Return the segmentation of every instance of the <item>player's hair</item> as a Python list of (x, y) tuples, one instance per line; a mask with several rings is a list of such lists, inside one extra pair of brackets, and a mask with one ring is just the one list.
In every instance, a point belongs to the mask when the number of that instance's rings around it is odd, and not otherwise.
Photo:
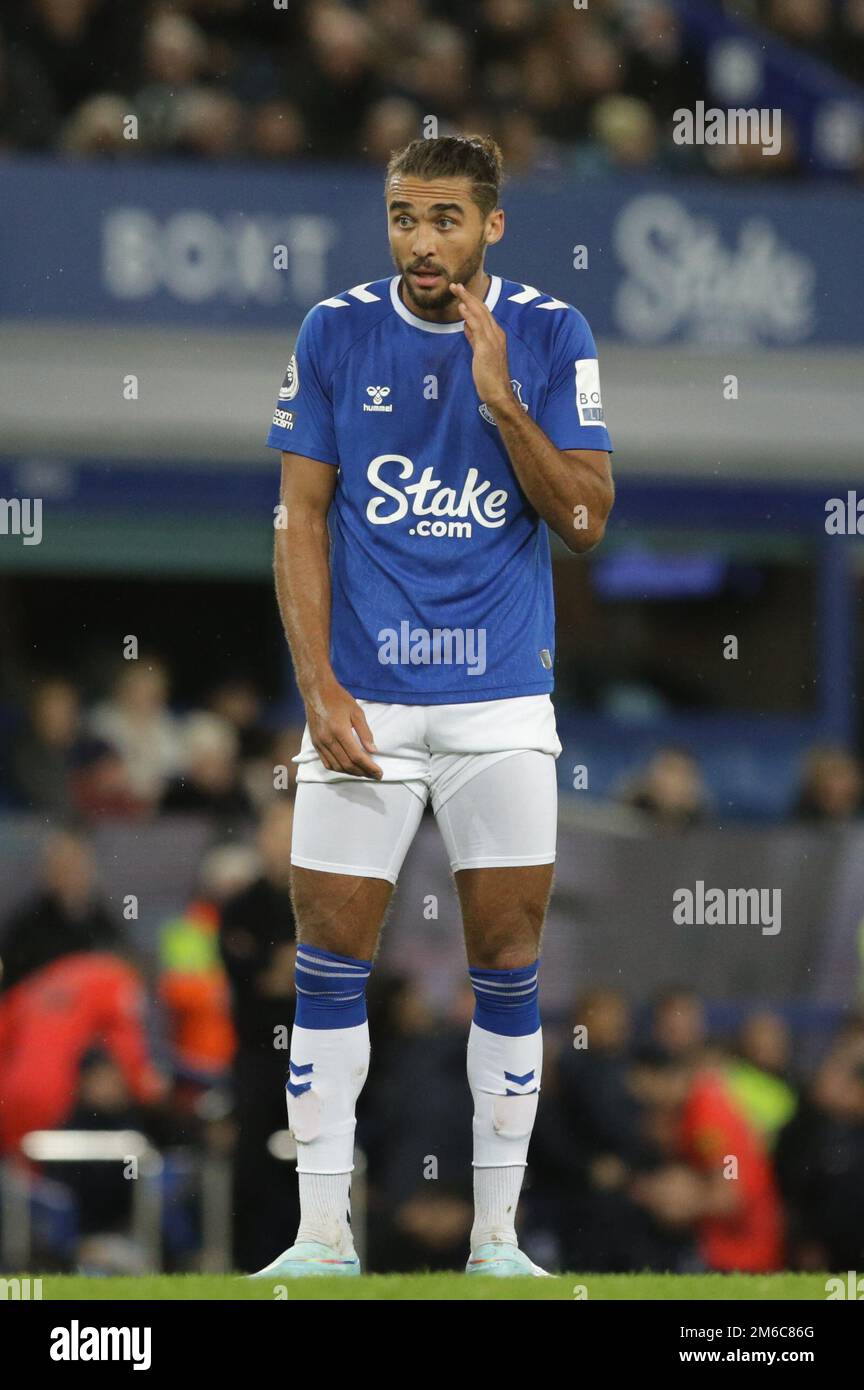
[(472, 182), (472, 198), (479, 208), (484, 218), (498, 206), (500, 189), (503, 179), (503, 159), (500, 147), (491, 137), (478, 135), (444, 136), (428, 139), (418, 138), (402, 149), (393, 153), (387, 167), (387, 184), (396, 175), (413, 175), (426, 180), (442, 177), (468, 177)]

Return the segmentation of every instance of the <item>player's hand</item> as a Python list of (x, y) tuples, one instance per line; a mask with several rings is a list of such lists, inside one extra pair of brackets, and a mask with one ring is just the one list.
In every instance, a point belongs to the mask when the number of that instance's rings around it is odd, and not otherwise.
[(507, 407), (513, 400), (508, 361), (506, 335), (484, 303), (458, 283), (452, 283), (449, 288), (459, 302), (459, 311), (465, 322), (465, 332), (473, 352), (472, 374), (479, 397), (493, 413)]
[(360, 777), (371, 777), (379, 781), (383, 775), (381, 769), (368, 754), (376, 751), (374, 740), (363, 710), (351, 694), (334, 680), (307, 702), (307, 719), (313, 744), (326, 769)]

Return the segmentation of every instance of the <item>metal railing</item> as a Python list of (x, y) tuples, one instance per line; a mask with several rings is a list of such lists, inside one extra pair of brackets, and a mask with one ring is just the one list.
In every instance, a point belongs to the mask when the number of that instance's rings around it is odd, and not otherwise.
[[(130, 1234), (143, 1255), (148, 1271), (157, 1273), (163, 1268), (162, 1241), (164, 1195), (161, 1181), (165, 1165), (161, 1152), (139, 1131), (42, 1130), (29, 1132), (21, 1142), (21, 1153), (34, 1163), (69, 1164), (112, 1162), (135, 1166), (128, 1175), (133, 1184)], [(199, 1159), (199, 1195), (202, 1237), (198, 1265), (203, 1272), (216, 1273), (231, 1271), (233, 1227), (232, 1192), (233, 1164), (223, 1156), (205, 1153)], [(2, 1241), (0, 1245), (0, 1263), (5, 1270), (25, 1271), (31, 1268), (33, 1239), (32, 1199), (33, 1179), (29, 1172), (8, 1159), (0, 1167), (0, 1206), (2, 1210)], [(366, 1155), (357, 1149), (352, 1184), (352, 1230), (360, 1261), (366, 1257), (367, 1209)], [(285, 1163), (297, 1163), (297, 1145), (289, 1129), (275, 1131), (267, 1142), (270, 1154)]]
[[(110, 1162), (135, 1165), (129, 1179), (133, 1181), (131, 1231), (149, 1267), (157, 1272), (162, 1266), (161, 1233), (163, 1196), (160, 1180), (164, 1165), (160, 1152), (138, 1131), (43, 1130), (29, 1132), (21, 1141), (21, 1154), (35, 1163), (63, 1164), (67, 1163)], [(11, 1269), (28, 1269), (32, 1251), (31, 1179), (26, 1172), (7, 1161), (2, 1174), (3, 1233), (2, 1254), (4, 1266)]]

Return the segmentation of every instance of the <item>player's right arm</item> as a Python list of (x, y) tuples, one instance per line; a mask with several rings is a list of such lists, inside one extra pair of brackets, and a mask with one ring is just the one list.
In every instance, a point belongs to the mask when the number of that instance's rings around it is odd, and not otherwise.
[(379, 779), (382, 771), (369, 755), (376, 748), (362, 708), (337, 680), (329, 663), (331, 587), (327, 517), (337, 481), (337, 469), (324, 462), (282, 451), (280, 526), (275, 529), (274, 568), (277, 598), (285, 632), (291, 650), (298, 684), (305, 704), (310, 737), (326, 769)]

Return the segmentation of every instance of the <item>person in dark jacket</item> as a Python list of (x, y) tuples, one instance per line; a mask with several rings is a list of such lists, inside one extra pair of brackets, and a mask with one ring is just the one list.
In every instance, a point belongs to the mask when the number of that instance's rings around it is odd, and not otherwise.
[(125, 940), (119, 927), (101, 899), (96, 886), (96, 866), (89, 843), (81, 836), (64, 830), (52, 835), (46, 843), (41, 866), (43, 890), (12, 913), (0, 938), (0, 988), (5, 992), (37, 970), (66, 955), (94, 950), (125, 954)]
[(234, 1258), (237, 1268), (250, 1271), (268, 1262), (274, 1241), (289, 1244), (298, 1220), (296, 1181), (291, 1182), (284, 1163), (273, 1157), (267, 1146), (271, 1134), (288, 1127), (284, 1096), (290, 1034), (294, 1013), (294, 919), (289, 890), (292, 803), (286, 799), (275, 802), (264, 815), (259, 833), (262, 873), (251, 885), (224, 904), (220, 928), (220, 949), (231, 987), (232, 1015), (237, 1041), (232, 1077), (238, 1135), (235, 1156), (234, 1200), (235, 1222)]

